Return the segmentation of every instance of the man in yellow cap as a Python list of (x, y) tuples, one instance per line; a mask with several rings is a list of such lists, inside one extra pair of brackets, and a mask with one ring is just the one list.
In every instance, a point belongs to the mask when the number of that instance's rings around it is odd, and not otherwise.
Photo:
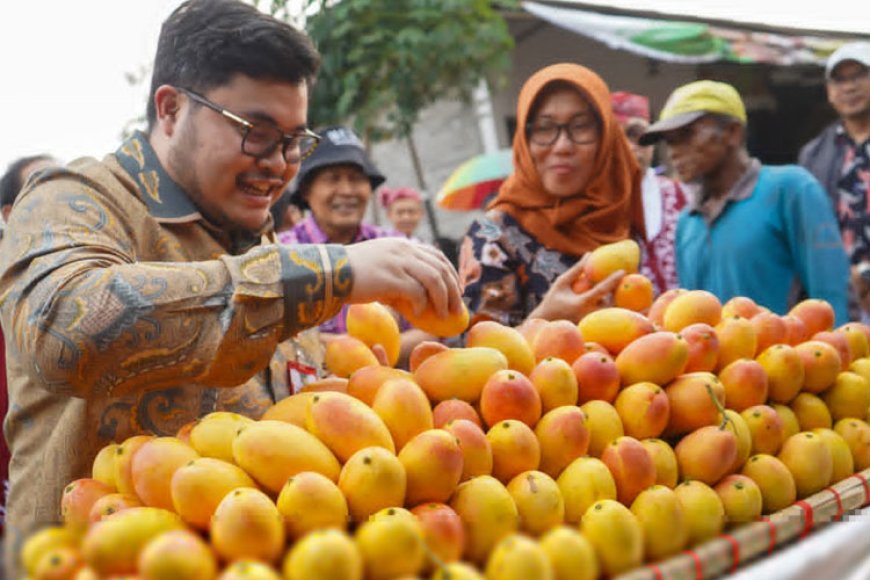
[(798, 285), (807, 296), (827, 300), (835, 310), (838, 324), (846, 322), (848, 263), (833, 210), (821, 185), (808, 171), (796, 165), (764, 166), (746, 151), (747, 116), (742, 100), (734, 88), (726, 83), (704, 80), (678, 87), (669, 97), (657, 122), (649, 127), (640, 139), (641, 145), (665, 140), (676, 176), (687, 185), (688, 203), (678, 221), (676, 238), (677, 270), (680, 287), (709, 290), (724, 301), (734, 296), (746, 296), (777, 313), (784, 314), (794, 299)]

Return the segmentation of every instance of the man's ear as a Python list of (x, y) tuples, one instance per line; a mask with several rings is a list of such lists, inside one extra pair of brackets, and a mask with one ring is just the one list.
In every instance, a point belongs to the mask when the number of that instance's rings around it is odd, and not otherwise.
[(155, 127), (167, 136), (172, 135), (178, 122), (180, 110), (188, 101), (176, 88), (169, 85), (161, 85), (155, 92), (154, 98), (156, 115), (155, 123)]

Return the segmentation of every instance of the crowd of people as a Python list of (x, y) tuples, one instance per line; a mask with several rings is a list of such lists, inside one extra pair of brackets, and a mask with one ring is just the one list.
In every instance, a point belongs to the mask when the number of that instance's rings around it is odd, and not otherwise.
[[(631, 237), (642, 248), (642, 268), (659, 293), (675, 287), (710, 290), (723, 300), (742, 294), (780, 314), (801, 297), (823, 298), (833, 305), (838, 323), (870, 317), (870, 43), (848, 43), (831, 55), (825, 72), (828, 97), (839, 119), (801, 151), (799, 164), (767, 167), (746, 151), (747, 115), (741, 95), (729, 84), (704, 79), (676, 88), (653, 123), (646, 96), (612, 91), (597, 73), (576, 63), (554, 64), (535, 72), (519, 91), (513, 149), (514, 171), (461, 241), (458, 269), (433, 245), (422, 242), (415, 233), (424, 213), (421, 193), (409, 187), (389, 188), (357, 135), (347, 127), (306, 128), (309, 93), (321, 56), (304, 33), (237, 0), (188, 0), (170, 15), (161, 28), (147, 107), (147, 126), (101, 160), (83, 158), (65, 165), (46, 155), (14, 162), (2, 182), (4, 229), (0, 255), (0, 320), (6, 339), (4, 440), (11, 447), (5, 542), (6, 577), (13, 578), (21, 540), (35, 528), (56, 521), (63, 485), (88, 473), (94, 454), (105, 445), (145, 431), (166, 436), (205, 413), (224, 409), (254, 416), (297, 389), (289, 365), (318, 373), (324, 341), (347, 330), (342, 314), (349, 303), (410, 301), (443, 317), (467, 304), (474, 320), (490, 319), (517, 327), (530, 317), (575, 320), (610, 303), (620, 272), (581, 294), (571, 289), (585, 255), (600, 245)], [(404, 354), (431, 337), (401, 321)], [(393, 227), (378, 227), (363, 220), (372, 198), (380, 204)], [(662, 142), (670, 171), (652, 166), (654, 144)]]

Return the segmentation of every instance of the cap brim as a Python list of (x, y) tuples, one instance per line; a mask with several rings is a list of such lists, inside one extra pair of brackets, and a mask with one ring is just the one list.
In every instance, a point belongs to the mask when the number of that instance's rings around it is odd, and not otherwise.
[(640, 136), (639, 141), (640, 145), (650, 145), (655, 143), (661, 139), (664, 133), (681, 128), (697, 120), (708, 113), (705, 111), (694, 111), (677, 115), (664, 120), (659, 121), (649, 126), (642, 136)]
[(315, 150), (312, 156), (302, 162), (302, 166), (292, 185), (291, 198), (299, 205), (307, 209), (307, 204), (302, 197), (299, 187), (304, 180), (313, 172), (323, 167), (348, 164), (358, 166), (369, 179), (373, 191), (386, 181), (385, 177), (378, 171), (365, 155), (363, 151), (355, 147), (341, 146), (334, 146), (326, 150)]

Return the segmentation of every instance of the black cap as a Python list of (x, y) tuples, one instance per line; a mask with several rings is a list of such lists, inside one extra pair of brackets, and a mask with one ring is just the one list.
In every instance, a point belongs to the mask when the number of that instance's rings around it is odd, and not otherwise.
[(320, 142), (311, 155), (303, 160), (298, 174), (290, 185), (289, 189), (293, 203), (307, 209), (307, 204), (302, 197), (300, 187), (312, 173), (324, 167), (348, 164), (356, 165), (368, 176), (373, 191), (382, 184), (386, 179), (367, 156), (361, 140), (351, 129), (344, 127), (330, 127), (315, 131), (322, 137)]

